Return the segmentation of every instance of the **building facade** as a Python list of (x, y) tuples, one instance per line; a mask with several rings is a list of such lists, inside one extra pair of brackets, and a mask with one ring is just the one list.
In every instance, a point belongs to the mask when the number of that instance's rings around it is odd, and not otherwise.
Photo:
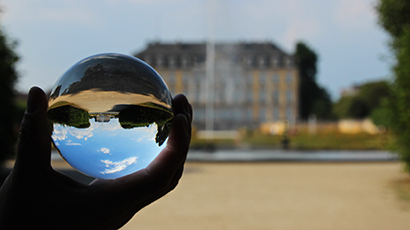
[[(163, 77), (173, 95), (180, 93), (186, 94), (194, 109), (194, 126), (200, 130), (205, 129), (207, 120), (209, 121), (210, 114), (214, 114), (213, 129), (218, 130), (232, 130), (244, 127), (254, 128), (265, 122), (276, 122), (286, 120), (291, 123), (296, 122), (298, 114), (298, 73), (295, 64), (294, 56), (285, 53), (272, 43), (214, 43), (213, 55), (209, 55), (206, 43), (163, 43), (155, 42), (149, 44), (144, 50), (134, 55), (150, 64)], [(207, 70), (213, 72), (213, 82), (207, 82)], [(214, 57), (212, 68), (209, 68), (207, 57)], [(213, 112), (209, 114), (209, 107)]]

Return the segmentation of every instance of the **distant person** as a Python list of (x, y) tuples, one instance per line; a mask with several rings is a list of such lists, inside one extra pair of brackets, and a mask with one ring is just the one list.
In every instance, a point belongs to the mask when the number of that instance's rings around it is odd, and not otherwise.
[(191, 134), (192, 108), (184, 95), (177, 95), (172, 102), (175, 114), (172, 127), (166, 148), (159, 155), (147, 168), (121, 178), (113, 180), (105, 180), (97, 179), (88, 185), (82, 184), (52, 169), (50, 162), (51, 147), (50, 142), (50, 136), (46, 114), (47, 110), (47, 97), (40, 88), (34, 87), (30, 90), (27, 105), (27, 109), (22, 122), (15, 165), (12, 171), (0, 189), (0, 229), (4, 230), (11, 229), (53, 229), (58, 230), (62, 229), (79, 230), (83, 229), (92, 230), (118, 229), (128, 222), (139, 210), (165, 195), (176, 186), (182, 174), (189, 146)]

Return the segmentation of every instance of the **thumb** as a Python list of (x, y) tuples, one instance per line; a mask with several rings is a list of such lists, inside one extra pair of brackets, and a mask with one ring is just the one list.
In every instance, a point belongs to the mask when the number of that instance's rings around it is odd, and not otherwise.
[(50, 168), (51, 142), (49, 128), (47, 120), (47, 114), (48, 102), (47, 97), (43, 91), (39, 87), (34, 87), (30, 89), (28, 96), (27, 107), (21, 125), (17, 149), (17, 153), (15, 165), (15, 169), (19, 171), (23, 170), (25, 172), (32, 174), (41, 170)]

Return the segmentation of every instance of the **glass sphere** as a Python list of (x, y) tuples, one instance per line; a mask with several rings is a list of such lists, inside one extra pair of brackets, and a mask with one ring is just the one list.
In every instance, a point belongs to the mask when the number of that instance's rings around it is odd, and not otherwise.
[(172, 98), (167, 86), (158, 73), (146, 63), (134, 57), (120, 54), (99, 54), (80, 61), (67, 70), (56, 82), (51, 92), (49, 101), (48, 118), (53, 124), (52, 138), (54, 145), (61, 155), (72, 167), (89, 176), (104, 179), (112, 179), (124, 176), (146, 167), (159, 153), (164, 147), (171, 128), (171, 121), (173, 117), (172, 104)]

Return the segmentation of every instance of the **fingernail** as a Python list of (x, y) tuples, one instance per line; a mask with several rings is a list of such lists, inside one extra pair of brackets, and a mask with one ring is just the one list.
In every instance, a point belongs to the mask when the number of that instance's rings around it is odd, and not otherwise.
[(29, 113), (35, 112), (37, 109), (36, 96), (35, 88), (31, 88), (28, 95), (27, 106), (26, 111)]

